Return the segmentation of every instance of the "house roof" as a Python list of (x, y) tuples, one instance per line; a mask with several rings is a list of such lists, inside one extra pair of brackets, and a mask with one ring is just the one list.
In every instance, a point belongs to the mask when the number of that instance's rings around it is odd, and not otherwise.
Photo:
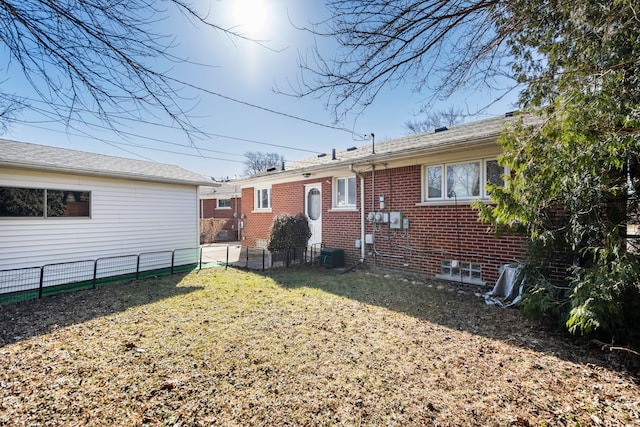
[[(507, 114), (507, 115), (463, 124), (444, 130), (407, 136), (375, 143), (353, 148), (346, 150), (336, 151), (334, 159), (331, 149), (325, 156), (316, 156), (285, 164), (285, 172), (303, 172), (309, 170), (327, 169), (335, 166), (383, 161), (450, 149), (465, 149), (477, 144), (495, 143), (499, 135), (504, 131), (507, 126), (515, 124), (521, 118), (527, 122), (534, 123), (534, 117), (518, 114)], [(283, 172), (279, 169), (275, 171), (257, 174), (244, 179), (246, 180), (270, 177)]]
[(41, 145), (0, 139), (0, 166), (34, 170), (66, 173), (157, 182), (198, 185), (215, 185), (211, 181), (200, 175), (174, 165), (125, 158)]
[(202, 186), (200, 189), (200, 198), (207, 199), (229, 198), (240, 197), (241, 195), (241, 186), (234, 181), (215, 183), (214, 185)]

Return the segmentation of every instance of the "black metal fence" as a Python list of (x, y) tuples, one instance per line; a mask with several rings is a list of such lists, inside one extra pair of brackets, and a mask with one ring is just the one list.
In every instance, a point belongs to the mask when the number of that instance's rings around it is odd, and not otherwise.
[(49, 264), (40, 267), (0, 270), (0, 304), (28, 300), (75, 290), (93, 288), (104, 284), (170, 274), (215, 266), (235, 267), (258, 270), (276, 267), (290, 267), (294, 265), (312, 265), (319, 262), (320, 246), (306, 249), (271, 252), (265, 249), (227, 245), (212, 247), (189, 248), (99, 258), (94, 260), (86, 260)]
[(264, 270), (270, 268), (284, 267), (288, 268), (294, 265), (312, 265), (317, 261), (319, 254), (319, 249), (313, 246), (306, 249), (294, 249), (283, 251), (269, 251), (263, 248), (241, 246), (238, 244), (232, 244), (228, 245), (214, 245), (206, 247), (202, 258), (203, 262), (211, 262), (227, 267), (231, 266), (253, 270)]
[(83, 260), (70, 262), (50, 264), (38, 267), (4, 270), (0, 270), (0, 304), (31, 299), (79, 289), (94, 288), (102, 284), (162, 275), (172, 274), (179, 271), (188, 271), (202, 268), (202, 249), (198, 247), (143, 253), (136, 255), (130, 255), (107, 257), (91, 260)]

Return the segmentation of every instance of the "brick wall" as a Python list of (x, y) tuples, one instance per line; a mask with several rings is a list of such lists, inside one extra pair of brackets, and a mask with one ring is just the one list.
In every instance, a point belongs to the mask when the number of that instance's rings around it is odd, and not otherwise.
[(345, 258), (345, 262), (347, 266), (354, 264), (360, 259), (360, 250), (355, 247), (355, 241), (360, 238), (360, 179), (356, 178), (357, 194), (357, 210), (350, 210), (348, 211), (332, 209), (332, 178), (330, 177), (323, 181), (322, 191), (323, 201), (322, 241), (325, 247), (344, 249)]
[[(280, 213), (288, 213), (291, 215), (295, 215), (299, 213), (304, 213), (304, 187), (306, 184), (319, 182), (320, 178), (310, 179), (311, 180), (298, 181), (290, 183), (276, 184), (272, 186), (272, 210), (263, 212), (254, 210), (254, 188), (246, 188), (242, 190), (243, 206), (242, 214), (246, 216), (242, 233), (242, 246), (257, 247), (256, 239), (263, 239), (268, 241), (271, 226), (275, 217)], [(323, 183), (323, 195), (326, 190)]]
[[(442, 260), (478, 263), (482, 265), (482, 279), (492, 285), (498, 277), (498, 269), (502, 264), (524, 259), (525, 253), (521, 238), (510, 236), (496, 238), (488, 229), (488, 225), (478, 221), (476, 212), (470, 207), (468, 202), (460, 202), (456, 205), (453, 200), (431, 206), (417, 206), (421, 200), (421, 166), (410, 166), (399, 168), (375, 170), (375, 188), (373, 194), (371, 189), (372, 179), (371, 172), (365, 174), (365, 214), (371, 211), (380, 211), (379, 196), (385, 196), (385, 213), (400, 212), (409, 222), (409, 229), (390, 229), (388, 224), (376, 224), (365, 221), (365, 233), (374, 235), (375, 245), (365, 245), (365, 262), (372, 267), (416, 273), (431, 277), (440, 273)], [(322, 238), (324, 246), (344, 249), (346, 265), (351, 265), (360, 259), (360, 249), (356, 248), (356, 240), (360, 240), (360, 210), (344, 211), (332, 209), (332, 177), (322, 177), (293, 183), (274, 185), (272, 189), (272, 213), (253, 213), (253, 189), (243, 189), (244, 212), (247, 216), (244, 245), (254, 246), (256, 237), (267, 239), (273, 218), (280, 212), (287, 212), (293, 215), (304, 211), (304, 184), (322, 182)], [(360, 206), (360, 178), (357, 182), (358, 210)]]
[[(497, 238), (488, 229), (488, 225), (479, 221), (475, 210), (471, 208), (469, 203), (460, 201), (456, 204), (454, 200), (428, 206), (418, 206), (421, 200), (421, 167), (417, 165), (407, 167), (375, 170), (375, 188), (373, 196), (371, 190), (371, 173), (366, 174), (365, 193), (365, 213), (372, 210), (372, 196), (374, 211), (380, 211), (379, 197), (384, 196), (385, 202), (384, 212), (400, 212), (409, 222), (409, 229), (391, 229), (387, 223), (377, 224), (366, 221), (366, 233), (374, 235), (375, 245), (366, 245), (367, 261), (370, 265), (373, 261), (379, 267), (433, 276), (440, 273), (443, 260), (457, 260), (461, 262), (478, 263), (482, 265), (482, 279), (491, 285), (497, 279), (499, 266), (517, 260), (523, 260), (525, 254), (522, 238), (510, 236)], [(375, 254), (375, 259), (368, 255)]]
[(202, 199), (201, 204), (200, 215), (201, 219), (214, 218), (234, 218), (233, 214), (237, 211), (240, 216), (241, 208), (241, 197), (231, 197), (230, 200), (231, 208), (217, 208), (217, 199)]
[(242, 214), (241, 197), (235, 198), (235, 197), (230, 198), (231, 208), (217, 208), (217, 199), (201, 199), (200, 219), (226, 219), (222, 228), (222, 230), (226, 230), (226, 237), (220, 235), (221, 239), (215, 238), (214, 241), (223, 240), (236, 240), (239, 238), (238, 233), (238, 221), (234, 214), (237, 213), (237, 218)]

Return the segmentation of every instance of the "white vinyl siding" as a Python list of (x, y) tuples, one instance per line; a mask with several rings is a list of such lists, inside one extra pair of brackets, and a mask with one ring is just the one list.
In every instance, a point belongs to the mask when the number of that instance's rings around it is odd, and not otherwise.
[(36, 188), (48, 187), (91, 192), (91, 217), (65, 218), (0, 218), (0, 269), (10, 269), (81, 260), (92, 260), (98, 258), (186, 248), (195, 248), (199, 247), (198, 200), (197, 187), (193, 185), (182, 185), (38, 172), (13, 171), (3, 170), (0, 174), (0, 185)]

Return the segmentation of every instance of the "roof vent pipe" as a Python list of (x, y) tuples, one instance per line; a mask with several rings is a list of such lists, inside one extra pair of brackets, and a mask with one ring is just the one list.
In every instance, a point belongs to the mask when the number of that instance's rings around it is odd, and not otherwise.
[(375, 154), (375, 137), (374, 133), (369, 134), (371, 135), (372, 139), (372, 154)]
[(285, 163), (283, 160), (281, 163), (281, 171), (285, 171)]
[(332, 150), (332, 160), (336, 160), (337, 159), (336, 156), (336, 150), (334, 147)]

